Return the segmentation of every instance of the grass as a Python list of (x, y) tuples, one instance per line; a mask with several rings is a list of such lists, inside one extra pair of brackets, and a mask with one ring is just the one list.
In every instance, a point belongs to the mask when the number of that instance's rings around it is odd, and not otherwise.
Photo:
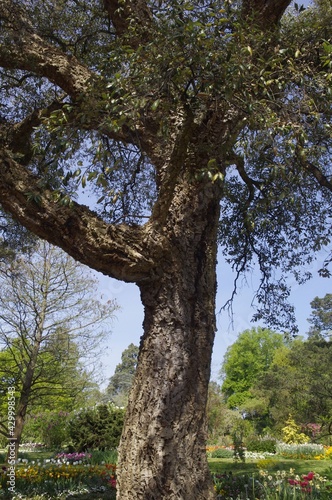
[[(269, 471), (274, 472), (283, 470), (288, 471), (292, 468), (299, 474), (306, 474), (310, 471), (314, 471), (322, 475), (326, 474), (327, 469), (332, 466), (331, 460), (300, 460), (280, 458), (276, 457), (268, 468)], [(231, 472), (236, 475), (257, 473), (260, 468), (256, 466), (258, 461), (235, 462), (231, 459), (208, 459), (210, 469), (212, 473), (227, 473)]]

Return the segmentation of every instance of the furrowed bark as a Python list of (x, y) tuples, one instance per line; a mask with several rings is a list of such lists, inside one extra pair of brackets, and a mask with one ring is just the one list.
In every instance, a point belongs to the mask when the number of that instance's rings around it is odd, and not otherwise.
[(169, 221), (167, 229), (171, 251), (160, 265), (158, 279), (139, 284), (143, 304), (145, 309), (144, 332), (140, 348), (138, 367), (126, 414), (126, 421), (120, 447), (118, 475), (119, 490), (118, 498), (122, 500), (174, 500), (211, 499), (215, 497), (207, 464), (205, 444), (205, 410), (210, 371), (210, 361), (215, 331), (216, 253), (216, 235), (219, 217), (219, 189), (216, 185), (196, 186), (190, 184), (178, 186), (172, 208), (174, 219)]
[[(86, 92), (90, 84), (93, 74), (86, 66), (82, 64), (73, 56), (69, 56), (46, 42), (34, 32), (28, 21), (24, 17), (22, 12), (16, 7), (6, 0), (0, 6), (0, 18), (5, 18), (4, 23), (12, 37), (0, 44), (0, 67), (8, 69), (17, 69), (30, 71), (39, 76), (48, 78), (53, 83), (57, 85), (73, 97), (78, 97), (81, 93)], [(12, 7), (11, 15), (12, 19), (7, 19), (6, 12)]]

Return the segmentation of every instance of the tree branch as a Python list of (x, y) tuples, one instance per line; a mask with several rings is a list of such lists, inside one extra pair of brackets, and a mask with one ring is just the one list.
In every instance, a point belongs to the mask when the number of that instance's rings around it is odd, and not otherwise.
[(310, 172), (315, 178), (322, 187), (326, 187), (328, 189), (332, 192), (332, 184), (324, 174), (315, 165), (310, 162), (306, 162), (304, 166), (306, 170)]
[(9, 0), (2, 0), (0, 4), (0, 16), (6, 36), (0, 45), (0, 66), (9, 69), (18, 69), (30, 71), (37, 75), (48, 78), (53, 83), (61, 88), (72, 97), (76, 97), (82, 93), (86, 92), (89, 87), (93, 74), (87, 67), (80, 63), (74, 56), (66, 55), (58, 49), (47, 43), (36, 33), (24, 8)]
[(19, 155), (19, 163), (26, 166), (31, 160), (33, 156), (31, 142), (31, 136), (35, 128), (39, 126), (44, 118), (48, 117), (54, 111), (60, 109), (64, 105), (59, 101), (55, 101), (43, 109), (37, 109), (20, 122), (16, 123), (7, 122), (5, 118), (2, 125), (0, 123), (0, 143), (2, 147), (8, 147), (14, 155)]
[(245, 18), (250, 18), (254, 20), (260, 27), (264, 29), (268, 29), (273, 28), (273, 26), (277, 25), (288, 6), (291, 4), (291, 0), (243, 0), (242, 5), (242, 13)]
[(0, 202), (5, 210), (11, 213), (13, 217), (38, 236), (61, 248), (75, 259), (92, 268), (114, 278), (128, 282), (134, 282), (142, 280), (152, 275), (163, 250), (159, 235), (154, 234), (149, 224), (142, 227), (135, 227), (124, 225), (117, 226), (106, 223), (87, 207), (74, 202), (69, 206), (54, 201), (52, 191), (40, 185), (40, 180), (12, 158), (9, 152), (3, 149), (0, 153)]
[(234, 154), (231, 158), (234, 162), (241, 178), (246, 184), (249, 191), (248, 197), (244, 205), (244, 213), (248, 209), (250, 205), (254, 198), (255, 192), (255, 188), (261, 190), (262, 183), (253, 179), (249, 177), (245, 169), (244, 160), (242, 156)]

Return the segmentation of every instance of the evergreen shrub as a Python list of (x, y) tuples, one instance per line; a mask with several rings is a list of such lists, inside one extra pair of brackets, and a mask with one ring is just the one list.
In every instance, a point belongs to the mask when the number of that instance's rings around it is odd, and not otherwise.
[(121, 408), (116, 407), (110, 403), (98, 405), (92, 408), (83, 409), (75, 413), (69, 422), (69, 432), (72, 444), (76, 452), (81, 452), (89, 450), (101, 450), (101, 451), (114, 449), (118, 447), (123, 427), (125, 410)]
[(23, 430), (22, 441), (24, 443), (42, 443), (49, 449), (61, 449), (66, 444), (68, 444), (69, 437), (68, 428), (68, 423), (70, 416), (68, 412), (55, 410), (57, 411), (46, 411), (39, 413), (29, 415)]
[(261, 453), (276, 453), (276, 440), (272, 438), (257, 438), (253, 437), (253, 438), (247, 440), (246, 443), (246, 447), (247, 451)]

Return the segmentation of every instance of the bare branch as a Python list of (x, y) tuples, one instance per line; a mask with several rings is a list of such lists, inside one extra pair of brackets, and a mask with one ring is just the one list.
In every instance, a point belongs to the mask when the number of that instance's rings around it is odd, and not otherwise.
[(261, 189), (261, 182), (255, 180), (249, 177), (245, 169), (244, 163), (244, 159), (240, 155), (236, 155), (231, 159), (234, 161), (238, 171), (241, 178), (245, 183), (246, 184), (249, 191), (249, 195), (244, 205), (244, 213), (249, 207), (251, 202), (253, 201), (255, 192), (255, 188), (260, 189)]

